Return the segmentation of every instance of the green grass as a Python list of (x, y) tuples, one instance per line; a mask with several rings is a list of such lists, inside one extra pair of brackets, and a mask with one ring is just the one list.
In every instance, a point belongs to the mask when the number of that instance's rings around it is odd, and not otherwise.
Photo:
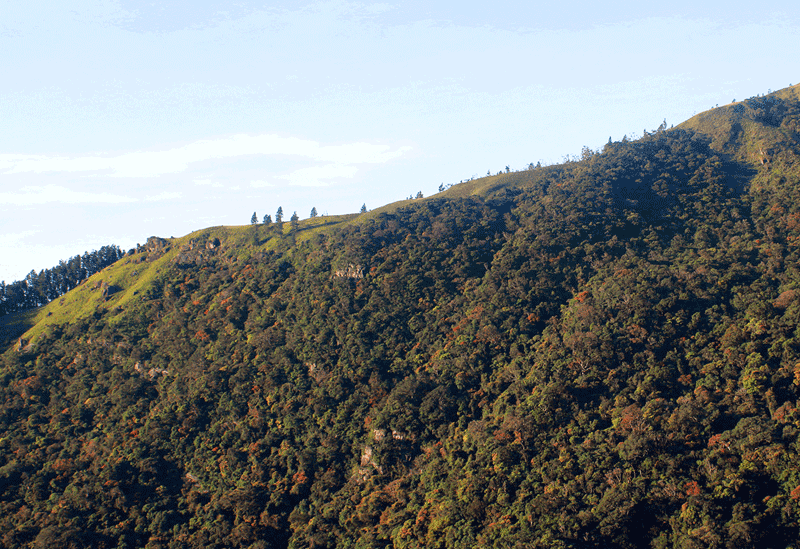
[[(193, 232), (180, 238), (168, 239), (170, 249), (155, 260), (145, 259), (148, 253), (140, 253), (125, 257), (90, 278), (70, 292), (41, 308), (0, 318), (0, 343), (7, 344), (24, 332), (23, 337), (32, 342), (50, 326), (66, 324), (95, 313), (99, 308), (111, 312), (131, 306), (161, 276), (193, 240), (200, 248), (215, 238), (220, 240), (220, 248), (216, 253), (227, 261), (250, 262), (256, 253), (279, 249), (291, 255), (294, 249), (287, 246), (287, 240), (276, 238), (274, 226), (259, 225), (255, 229), (252, 225), (211, 227)], [(780, 128), (768, 127), (740, 114), (741, 103), (737, 102), (701, 113), (677, 126), (707, 135), (711, 140), (714, 149), (760, 168), (760, 150), (785, 143), (790, 137)], [(528, 186), (540, 170), (559, 169), (557, 165), (530, 172), (526, 171), (497, 174), (457, 184), (444, 191), (425, 198), (404, 200), (385, 205), (363, 214), (358, 213), (317, 217), (300, 221), (297, 241), (302, 242), (337, 227), (362, 223), (378, 218), (382, 213), (391, 214), (403, 208), (430, 200), (478, 197), (488, 199), (504, 188)], [(772, 93), (775, 97), (795, 101), (800, 100), (800, 84)], [(120, 288), (106, 300), (102, 296), (102, 283)], [(290, 234), (291, 222), (283, 221), (283, 236)]]
[[(178, 238), (167, 239), (169, 249), (155, 260), (149, 260), (147, 251), (125, 257), (88, 279), (71, 291), (41, 308), (3, 317), (5, 327), (0, 334), (0, 343), (9, 343), (21, 335), (32, 343), (51, 326), (65, 325), (93, 314), (99, 310), (110, 312), (109, 322), (114, 323), (114, 312), (133, 305), (159, 277), (163, 275), (182, 252), (188, 251), (189, 244), (194, 240), (196, 246), (203, 248), (207, 242), (219, 239), (220, 247), (216, 254), (228, 261), (250, 262), (255, 254), (266, 251), (280, 249), (289, 254), (293, 253), (286, 240), (276, 238), (274, 222), (271, 226), (258, 225), (219, 226), (202, 229)], [(448, 198), (487, 197), (503, 187), (524, 185), (531, 177), (525, 172), (512, 172), (477, 179), (454, 185), (443, 192), (424, 198), (398, 201), (364, 213), (320, 216), (300, 221), (296, 242), (302, 242), (340, 226), (362, 223), (376, 218), (382, 213), (395, 213), (402, 208), (435, 199)], [(102, 284), (115, 287), (119, 290), (107, 298), (103, 297)], [(284, 238), (291, 232), (291, 222), (283, 221)], [(1, 333), (14, 334), (6, 340)], [(255, 227), (258, 231), (255, 239)]]
[(11, 344), (19, 337), (36, 324), (41, 313), (41, 308), (38, 308), (0, 316), (0, 346), (4, 347)]

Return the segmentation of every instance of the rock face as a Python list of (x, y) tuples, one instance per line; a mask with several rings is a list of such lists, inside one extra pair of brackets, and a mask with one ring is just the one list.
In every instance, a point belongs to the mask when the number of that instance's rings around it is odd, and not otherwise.
[(160, 237), (152, 236), (147, 239), (147, 240), (145, 245), (137, 249), (137, 251), (146, 252), (147, 256), (143, 256), (142, 260), (146, 259), (148, 262), (157, 259), (170, 250), (170, 242), (166, 239)]
[(187, 266), (194, 264), (201, 264), (216, 254), (220, 247), (220, 240), (216, 237), (205, 241), (201, 238), (192, 240), (186, 245), (182, 247), (179, 254), (175, 259), (175, 264)]
[(359, 265), (350, 264), (343, 268), (336, 269), (333, 274), (333, 278), (356, 279), (356, 280), (364, 278), (363, 270), (363, 266)]
[(166, 251), (170, 243), (165, 239), (160, 237), (152, 236), (147, 239), (145, 247), (148, 252), (162, 251)]

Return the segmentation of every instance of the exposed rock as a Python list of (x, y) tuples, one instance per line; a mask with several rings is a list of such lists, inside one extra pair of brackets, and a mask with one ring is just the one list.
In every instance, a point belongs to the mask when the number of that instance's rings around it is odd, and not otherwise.
[(177, 265), (185, 265), (200, 264), (206, 261), (215, 254), (220, 245), (220, 241), (217, 237), (204, 242), (200, 239), (194, 239), (180, 249), (180, 252), (174, 260)]
[(170, 250), (169, 241), (160, 237), (152, 236), (148, 238), (143, 250), (147, 252), (146, 258), (148, 261), (152, 261), (160, 257), (165, 253)]
[(153, 368), (147, 369), (145, 365), (137, 361), (134, 367), (135, 371), (141, 374), (147, 374), (150, 378), (152, 380), (159, 375), (169, 375), (170, 371), (160, 368)]
[(166, 239), (154, 236), (150, 236), (147, 240), (145, 247), (147, 252), (164, 251), (168, 247), (169, 243)]
[(359, 483), (363, 483), (375, 470), (379, 474), (383, 474), (382, 467), (375, 462), (373, 458), (373, 450), (370, 445), (365, 446), (360, 459), (360, 465), (352, 477)]
[(310, 377), (320, 384), (327, 380), (331, 374), (323, 368), (318, 366), (314, 363), (307, 363), (305, 364), (308, 369), (308, 373)]
[(333, 278), (358, 279), (362, 279), (364, 276), (363, 271), (363, 267), (360, 265), (349, 264), (345, 268), (341, 268), (334, 271)]
[(360, 465), (363, 467), (367, 466), (373, 463), (372, 460), (373, 451), (371, 446), (365, 446), (360, 461)]

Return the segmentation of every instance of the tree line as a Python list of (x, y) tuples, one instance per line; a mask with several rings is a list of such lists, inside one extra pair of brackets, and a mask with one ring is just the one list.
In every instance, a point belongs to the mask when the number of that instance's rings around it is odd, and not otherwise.
[(8, 314), (42, 306), (66, 293), (97, 272), (114, 263), (125, 255), (117, 245), (109, 245), (102, 247), (98, 250), (74, 256), (68, 260), (62, 260), (54, 267), (37, 272), (33, 269), (24, 279), (10, 283), (0, 282), (0, 315)]

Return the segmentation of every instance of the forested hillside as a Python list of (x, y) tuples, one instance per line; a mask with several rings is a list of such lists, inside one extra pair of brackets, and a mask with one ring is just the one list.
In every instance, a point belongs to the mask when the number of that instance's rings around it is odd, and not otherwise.
[(127, 256), (39, 312), (36, 325), (1, 358), (0, 390), (0, 547), (337, 547), (346, 548), (601, 547), (794, 547), (800, 534), (800, 86), (700, 114), (679, 127), (609, 144), (579, 161), (471, 181), (425, 199), (404, 202), (358, 216), (304, 222), (293, 232), (252, 227), (207, 229), (177, 240), (152, 239), (141, 252)]
[(115, 245), (108, 245), (94, 251), (75, 256), (66, 261), (62, 260), (57, 266), (37, 272), (33, 269), (24, 279), (7, 284), (0, 280), (0, 316), (41, 306), (73, 289), (90, 276), (113, 264), (125, 254)]

